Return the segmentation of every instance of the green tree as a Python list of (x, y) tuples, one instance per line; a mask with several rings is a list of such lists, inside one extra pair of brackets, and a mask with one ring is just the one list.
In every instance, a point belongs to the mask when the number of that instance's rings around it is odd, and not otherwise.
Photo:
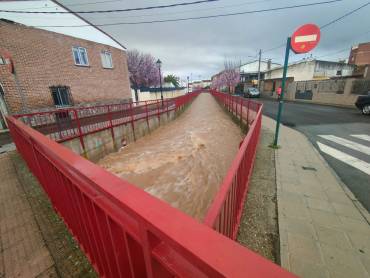
[(179, 87), (179, 79), (180, 81), (179, 77), (178, 77), (173, 74), (170, 74), (164, 77), (164, 82), (172, 83), (175, 87)]

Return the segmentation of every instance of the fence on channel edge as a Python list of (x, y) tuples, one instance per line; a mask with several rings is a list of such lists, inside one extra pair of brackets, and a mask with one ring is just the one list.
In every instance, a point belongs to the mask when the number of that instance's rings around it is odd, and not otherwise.
[[(20, 121), (10, 116), (8, 120), (10, 132), (18, 150), (38, 180), (49, 197), (53, 206), (62, 218), (95, 269), (101, 277), (250, 277), (294, 277), (290, 273), (276, 265), (183, 213), (124, 180), (119, 178), (73, 152)], [(219, 100), (224, 98), (213, 93)]]
[(110, 129), (114, 141), (114, 128), (123, 125), (130, 124), (135, 137), (135, 122), (142, 120), (146, 120), (149, 128), (149, 119), (156, 118), (160, 121), (160, 115), (182, 108), (197, 96), (200, 92), (194, 92), (179, 97), (161, 100), (154, 100), (131, 103), (114, 104), (74, 108), (61, 108), (48, 111), (14, 115), (15, 118), (30, 126), (50, 138), (59, 143), (77, 138), (79, 138), (83, 150), (86, 151), (83, 136), (105, 130)]
[(217, 100), (224, 107), (230, 112), (242, 123), (246, 124), (248, 128), (247, 134), (240, 145), (239, 150), (230, 167), (204, 219), (204, 223), (224, 235), (234, 240), (236, 238), (243, 210), (243, 205), (247, 194), (250, 178), (253, 168), (255, 157), (261, 126), (263, 105), (259, 103), (244, 98), (222, 93), (212, 90), (209, 91)]

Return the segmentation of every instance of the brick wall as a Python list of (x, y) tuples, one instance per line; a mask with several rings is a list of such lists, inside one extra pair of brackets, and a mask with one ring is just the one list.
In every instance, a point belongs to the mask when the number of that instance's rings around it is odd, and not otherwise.
[[(95, 102), (111, 102), (131, 98), (127, 65), (127, 57), (125, 51), (109, 46), (48, 31), (0, 21), (0, 51), (5, 50), (11, 54), (14, 63), (16, 75), (9, 73), (6, 65), (0, 65), (0, 83), (4, 86), (5, 100), (11, 113), (22, 113), (22, 102), (27, 111), (36, 110), (54, 106), (49, 86), (69, 86), (75, 105)], [(72, 46), (79, 46), (87, 48), (89, 66), (76, 66), (72, 54)], [(102, 50), (111, 51), (114, 69), (103, 69), (100, 53)]]
[(363, 65), (370, 64), (370, 43), (362, 43), (364, 44), (359, 44), (357, 47), (353, 47), (351, 50), (349, 58), (349, 64)]

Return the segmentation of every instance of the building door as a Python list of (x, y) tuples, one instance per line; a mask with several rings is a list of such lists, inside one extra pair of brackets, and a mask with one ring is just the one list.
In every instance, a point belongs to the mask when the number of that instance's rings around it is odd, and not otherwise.
[(7, 124), (5, 118), (5, 117), (8, 113), (6, 103), (5, 104), (4, 91), (3, 87), (0, 83), (0, 130), (3, 129), (7, 129)]

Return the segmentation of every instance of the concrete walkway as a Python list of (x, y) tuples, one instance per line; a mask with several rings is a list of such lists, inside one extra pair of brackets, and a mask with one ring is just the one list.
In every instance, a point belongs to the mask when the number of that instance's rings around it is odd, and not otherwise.
[(8, 153), (0, 154), (0, 278), (7, 277), (56, 277), (53, 260), (45, 244), (38, 226), (34, 217), (29, 203), (18, 179), (14, 168)]
[[(354, 197), (341, 182), (314, 147), (302, 133), (281, 125), (281, 131), (279, 141), (280, 149), (276, 150), (276, 173), (281, 264), (286, 269), (302, 277), (331, 277), (335, 278), (346, 277), (370, 277), (370, 234), (369, 215), (367, 211), (362, 209)], [(264, 116), (263, 121), (264, 127), (274, 131), (275, 127), (275, 121)]]

